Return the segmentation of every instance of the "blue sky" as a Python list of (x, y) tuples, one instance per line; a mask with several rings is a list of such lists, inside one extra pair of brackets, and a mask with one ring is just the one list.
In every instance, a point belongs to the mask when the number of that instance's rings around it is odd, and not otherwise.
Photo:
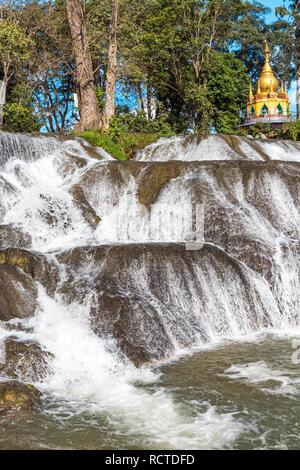
[[(274, 21), (275, 17), (275, 8), (278, 7), (283, 6), (284, 4), (284, 0), (259, 0), (260, 2), (269, 8), (272, 9), (272, 13), (268, 16), (268, 21), (270, 22)], [(288, 5), (288, 0), (286, 1), (286, 5)]]

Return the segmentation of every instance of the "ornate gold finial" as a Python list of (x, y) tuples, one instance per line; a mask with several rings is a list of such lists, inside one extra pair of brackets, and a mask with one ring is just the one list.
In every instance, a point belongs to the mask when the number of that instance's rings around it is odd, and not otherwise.
[(266, 59), (266, 61), (269, 61), (269, 51), (270, 53), (268, 44), (267, 39), (266, 37), (265, 44), (265, 54), (264, 52)]
[(260, 82), (258, 79), (257, 86), (257, 94), (260, 95), (261, 93)]
[(249, 99), (251, 102), (254, 98), (252, 86), (252, 83), (250, 79), (250, 84), (249, 95)]

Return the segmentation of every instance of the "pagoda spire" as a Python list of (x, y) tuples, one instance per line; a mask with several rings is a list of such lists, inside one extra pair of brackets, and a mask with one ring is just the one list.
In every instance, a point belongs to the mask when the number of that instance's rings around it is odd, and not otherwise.
[(270, 53), (268, 44), (267, 40), (267, 36), (266, 38), (265, 43), (265, 53), (264, 51), (265, 59), (266, 63), (269, 64), (269, 53)]
[(252, 85), (252, 81), (250, 80), (249, 96), (249, 100), (252, 101), (254, 100), (253, 90)]

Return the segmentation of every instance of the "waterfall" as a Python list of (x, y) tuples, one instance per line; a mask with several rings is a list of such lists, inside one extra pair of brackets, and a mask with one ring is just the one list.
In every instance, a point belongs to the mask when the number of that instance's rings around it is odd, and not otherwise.
[(161, 138), (157, 142), (152, 144), (137, 152), (136, 159), (140, 161), (166, 161), (170, 160), (193, 161), (237, 160), (243, 159), (250, 160), (272, 160), (299, 161), (300, 146), (299, 142), (283, 141), (276, 142), (269, 140), (256, 140), (238, 136), (218, 135), (214, 136), (177, 136), (170, 138)]
[[(47, 374), (33, 380), (45, 392), (59, 400), (85, 406), (89, 413), (106, 408), (111, 418), (150, 436), (166, 448), (194, 448), (221, 447), (231, 442), (241, 431), (241, 424), (231, 414), (219, 413), (212, 407), (195, 417), (186, 417), (178, 405), (164, 391), (151, 395), (135, 386), (135, 382), (156, 383), (160, 378), (147, 364), (171, 358), (184, 349), (225, 338), (239, 338), (266, 328), (281, 330), (299, 325), (300, 299), (299, 247), (300, 143), (259, 141), (234, 136), (178, 137), (163, 139), (138, 152), (134, 161), (121, 162), (113, 160), (101, 149), (95, 150), (81, 139), (14, 135), (1, 132), (0, 140), (0, 266), (11, 289), (18, 289), (22, 297), (36, 295), (35, 315), (0, 321), (0, 350), (5, 357), (5, 340), (13, 336), (22, 341), (35, 341), (46, 352)], [(2, 291), (0, 271), (0, 320), (8, 301)]]

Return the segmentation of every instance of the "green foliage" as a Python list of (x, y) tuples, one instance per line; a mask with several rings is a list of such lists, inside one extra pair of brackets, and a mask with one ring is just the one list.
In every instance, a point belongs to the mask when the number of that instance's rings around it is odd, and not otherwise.
[(0, 20), (0, 55), (2, 58), (2, 60), (19, 61), (17, 62), (29, 60), (31, 50), (34, 44), (33, 40), (26, 35), (26, 31), (22, 28), (13, 24), (11, 21), (5, 20)]
[[(126, 69), (127, 81), (131, 86), (136, 83), (150, 91), (155, 99), (155, 109), (163, 108), (167, 117), (166, 121), (171, 129), (176, 132), (186, 132), (189, 128), (197, 132), (207, 132), (211, 130), (212, 124), (213, 107), (209, 95), (207, 84), (207, 75), (212, 69), (212, 53), (216, 50), (223, 49), (230, 37), (232, 25), (240, 11), (242, 4), (241, 0), (216, 0), (205, 2), (197, 0), (163, 0), (159, 2), (152, 0), (146, 0), (143, 4), (138, 0), (133, 0), (128, 7), (128, 22), (120, 28), (123, 34), (127, 33), (124, 43), (126, 53), (124, 62)], [(149, 109), (148, 92), (147, 94), (147, 105)]]
[[(264, 61), (264, 40), (267, 32), (272, 65), (279, 80), (294, 80), (297, 62), (297, 36), (299, 42), (299, 14), (294, 1), (287, 0), (276, 11), (276, 20), (269, 25), (266, 21), (266, 15), (271, 10), (255, 0), (119, 0), (117, 86), (131, 102), (129, 107), (142, 110), (135, 115), (123, 107), (117, 107), (106, 137), (113, 144), (118, 145), (123, 138), (122, 148), (134, 148), (139, 145), (140, 135), (166, 135), (191, 132), (208, 133), (214, 129), (218, 132), (228, 133), (235, 132), (240, 108), (244, 108), (248, 95), (249, 77), (257, 79)], [(11, 91), (18, 81), (25, 90), (32, 90), (32, 98), (48, 130), (64, 132), (74, 120), (71, 110), (71, 97), (76, 87), (75, 67), (69, 28), (65, 11), (65, 0), (30, 0), (6, 3), (1, 11), (0, 34), (0, 79), (4, 73), (4, 64), (9, 65), (8, 103), (20, 102), (25, 107), (33, 103), (29, 98), (13, 97)], [(112, 0), (90, 0), (83, 3), (88, 36), (94, 71), (94, 82), (99, 109), (103, 112), (111, 9)]]
[(97, 147), (100, 147), (107, 151), (110, 155), (117, 159), (122, 160), (126, 160), (126, 155), (118, 145), (113, 141), (112, 137), (106, 134), (99, 132), (90, 130), (80, 134), (75, 134), (85, 139), (91, 144)]
[(104, 92), (101, 87), (95, 87), (95, 92), (98, 106), (101, 112), (102, 111), (103, 111), (105, 105), (104, 96)]
[(233, 134), (237, 131), (236, 130), (238, 124), (239, 118), (236, 114), (230, 112), (226, 112), (222, 114), (221, 112), (218, 112), (218, 119), (217, 124), (215, 128), (218, 133), (229, 134)]
[(77, 136), (85, 138), (88, 142), (95, 146), (101, 147), (116, 159), (123, 160), (129, 159), (133, 153), (156, 141), (161, 137), (166, 136), (158, 133), (148, 134), (127, 132), (120, 132), (117, 138), (116, 133), (112, 136), (110, 132), (105, 133), (100, 131), (89, 131), (80, 134), (76, 134)]
[(115, 115), (110, 119), (109, 134), (114, 142), (118, 142), (120, 135), (128, 130), (122, 120), (120, 116), (121, 115)]
[(296, 120), (298, 121), (292, 121), (288, 126), (287, 132), (289, 137), (294, 141), (300, 140), (300, 120)]
[(264, 124), (260, 121), (257, 121), (256, 124), (250, 127), (249, 132), (252, 136), (256, 137), (259, 133), (263, 133), (269, 138), (280, 140), (291, 140), (296, 141), (300, 140), (300, 120), (295, 120), (284, 124), (283, 123), (282, 127), (272, 130), (270, 128), (270, 124)]
[(14, 132), (25, 132), (40, 131), (41, 124), (31, 108), (29, 107), (22, 106), (17, 103), (8, 103), (4, 109), (4, 117), (5, 129)]
[(169, 124), (165, 122), (165, 118), (162, 116), (156, 119), (148, 119), (144, 111), (137, 111), (136, 114), (131, 113), (119, 114), (112, 119), (110, 124), (113, 128), (117, 127), (119, 131), (125, 132), (149, 134), (155, 134), (168, 135), (173, 134), (172, 130)]
[(235, 58), (233, 54), (213, 54), (213, 69), (209, 72), (207, 86), (209, 90), (209, 99), (213, 108), (213, 123), (216, 131), (223, 133), (233, 133), (239, 121), (239, 114), (240, 110), (247, 102), (249, 91), (249, 78), (246, 72), (246, 68), (240, 60)]
[(249, 130), (250, 136), (251, 134), (254, 138), (255, 137), (260, 133), (267, 134), (270, 132), (270, 126), (268, 123), (266, 124), (258, 120), (254, 125), (250, 126)]

